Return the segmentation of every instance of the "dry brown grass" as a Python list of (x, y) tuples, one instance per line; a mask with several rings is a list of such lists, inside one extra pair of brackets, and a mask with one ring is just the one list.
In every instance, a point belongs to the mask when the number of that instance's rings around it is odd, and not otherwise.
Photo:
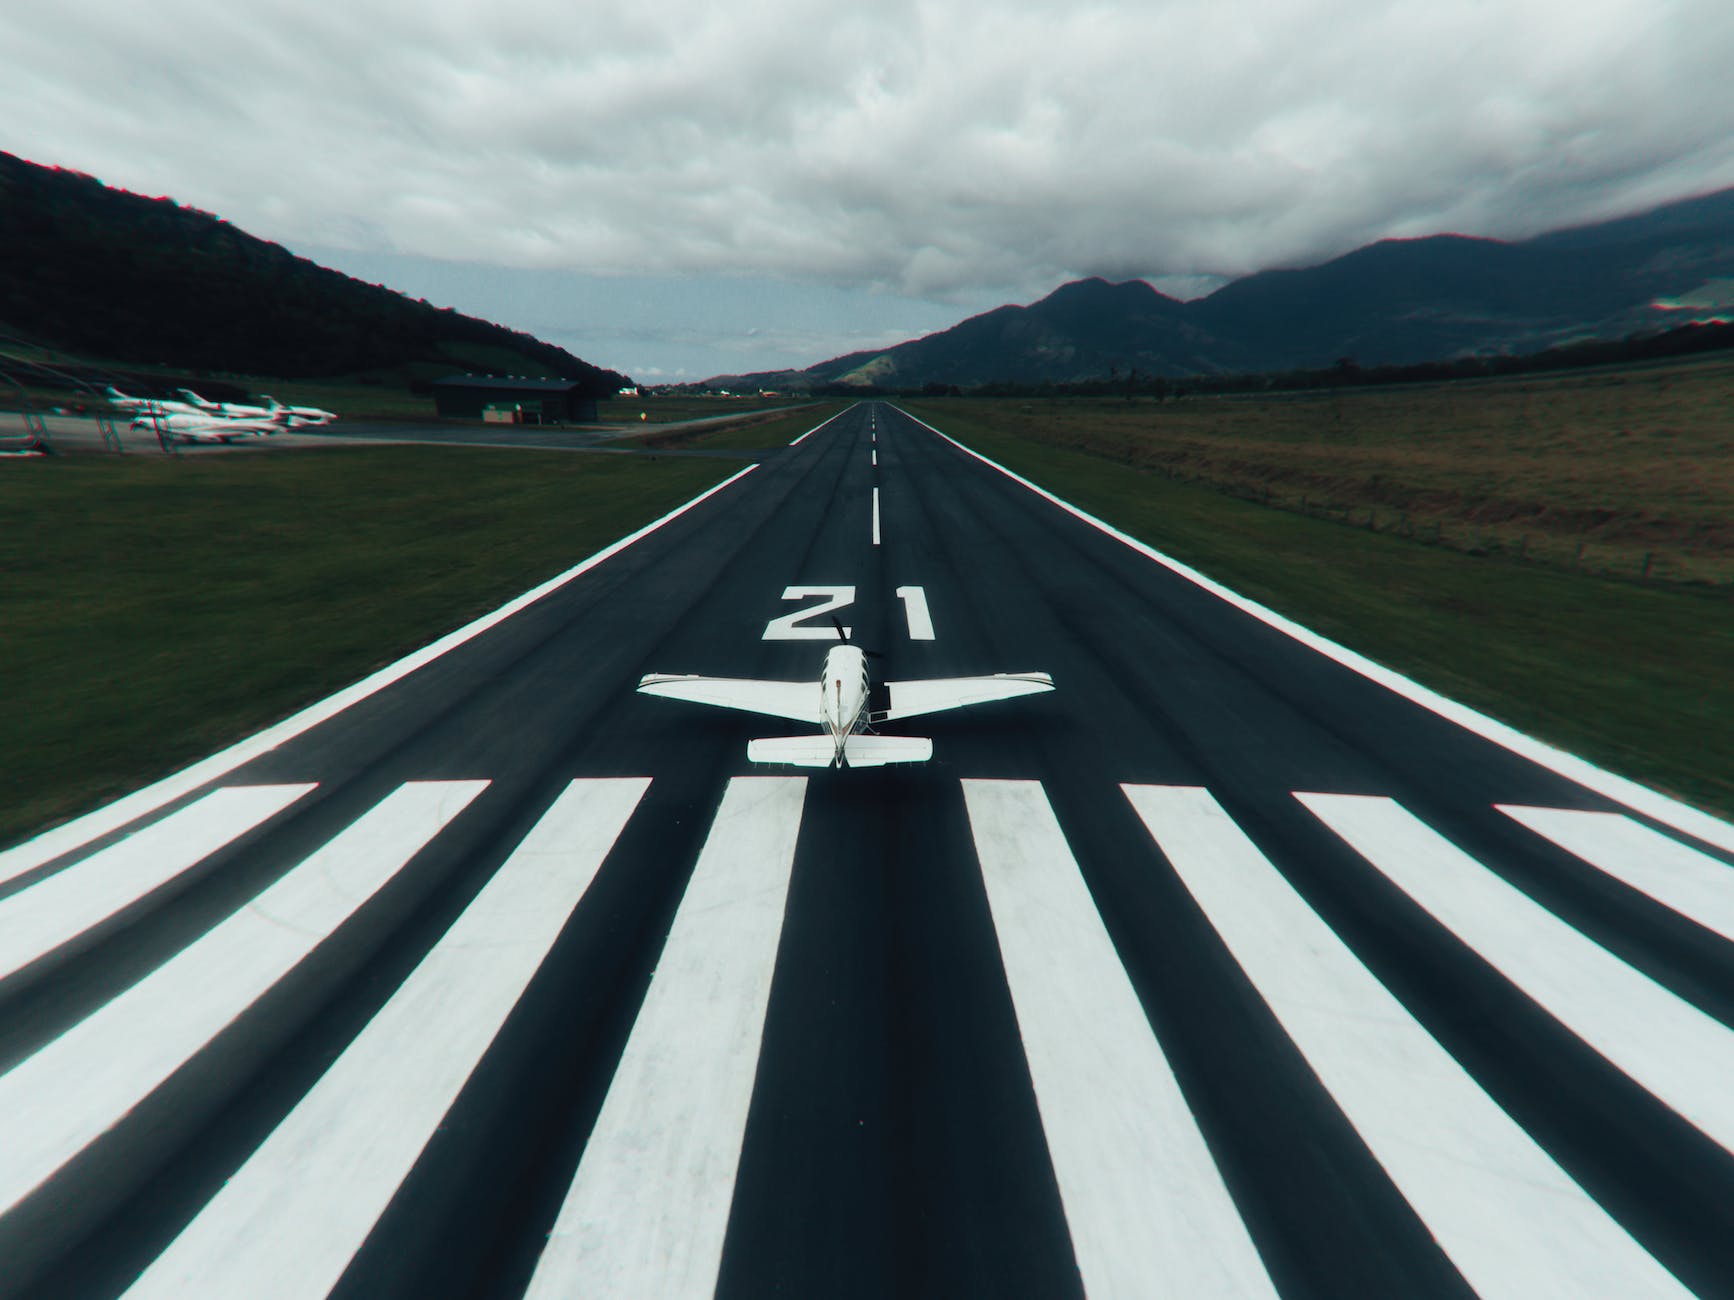
[(1188, 398), (1164, 403), (1102, 399), (998, 403), (995, 415), (1006, 430), (1218, 488), (1231, 494), (1469, 551), (1503, 553), (1555, 565), (1666, 582), (1734, 582), (1734, 358), (1718, 357), (1650, 367), (1341, 392)]

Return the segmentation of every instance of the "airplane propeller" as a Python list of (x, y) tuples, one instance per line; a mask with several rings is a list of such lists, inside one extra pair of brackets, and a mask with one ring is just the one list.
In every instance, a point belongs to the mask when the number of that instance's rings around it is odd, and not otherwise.
[[(831, 620), (838, 634), (841, 641), (847, 644), (851, 643), (849, 635), (836, 615), (832, 615)], [(862, 650), (862, 653), (871, 658), (880, 659), (884, 658), (883, 653), (863, 647), (856, 647)]]

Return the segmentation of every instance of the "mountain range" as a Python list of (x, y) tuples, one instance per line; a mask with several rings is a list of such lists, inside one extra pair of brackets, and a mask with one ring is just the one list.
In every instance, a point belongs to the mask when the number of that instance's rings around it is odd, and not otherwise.
[(1255, 273), (1192, 302), (1167, 297), (1141, 279), (1112, 284), (1098, 277), (1067, 283), (1033, 305), (999, 307), (943, 331), (880, 351), (853, 353), (802, 370), (715, 377), (708, 386), (810, 389), (831, 385), (915, 388), (930, 385), (1087, 382), (1136, 371), (1149, 377), (1308, 370), (1350, 359), (1362, 367), (1410, 364), (1473, 355), (1528, 353), (1589, 338), (1616, 338), (1734, 314), (1734, 188), (1664, 206), (1642, 214), (1511, 242), (1449, 234), (1379, 241), (1317, 266)]

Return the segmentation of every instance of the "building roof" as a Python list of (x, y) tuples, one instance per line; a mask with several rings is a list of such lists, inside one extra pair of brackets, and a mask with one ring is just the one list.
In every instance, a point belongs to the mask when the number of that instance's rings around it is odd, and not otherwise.
[(435, 387), (458, 388), (473, 390), (522, 393), (527, 392), (564, 393), (586, 389), (584, 380), (504, 377), (498, 376), (452, 375), (433, 381)]

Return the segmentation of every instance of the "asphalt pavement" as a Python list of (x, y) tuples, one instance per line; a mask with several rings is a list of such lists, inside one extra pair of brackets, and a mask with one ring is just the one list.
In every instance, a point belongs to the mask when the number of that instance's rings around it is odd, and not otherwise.
[[(0, 859), (0, 1295), (54, 1296), (1459, 1297), (1734, 1295), (1734, 830), (1490, 725), (1233, 600), (1038, 494), (887, 404), (861, 403), (583, 571), (252, 743)], [(874, 770), (753, 769), (746, 742), (799, 726), (635, 694), (646, 671), (816, 680), (836, 613), (881, 679), (1049, 671), (1055, 692), (884, 726), (934, 740), (930, 764)]]

